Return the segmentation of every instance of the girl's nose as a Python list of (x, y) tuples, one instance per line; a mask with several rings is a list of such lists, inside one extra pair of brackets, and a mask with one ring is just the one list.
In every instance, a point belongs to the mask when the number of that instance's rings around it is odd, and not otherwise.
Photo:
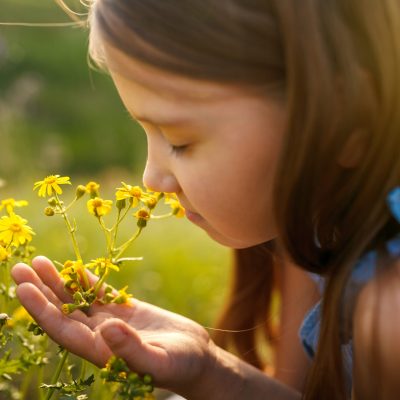
[(153, 191), (159, 192), (174, 193), (178, 193), (180, 189), (178, 182), (173, 174), (169, 170), (165, 169), (153, 162), (148, 159), (146, 165), (143, 175), (143, 182), (145, 186), (149, 189)]

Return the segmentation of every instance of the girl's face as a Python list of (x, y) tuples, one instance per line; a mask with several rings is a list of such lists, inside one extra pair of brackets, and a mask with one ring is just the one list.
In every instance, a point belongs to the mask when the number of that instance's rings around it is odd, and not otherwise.
[(276, 236), (276, 226), (273, 213), (272, 196), (273, 183), (285, 128), (285, 114), (283, 105), (235, 86), (191, 79), (165, 72), (132, 59), (114, 48), (106, 47), (106, 61), (121, 98), (132, 117), (140, 123), (146, 133), (148, 146), (148, 156), (143, 179), (146, 186), (154, 191), (175, 192), (186, 211), (188, 219), (206, 231), (208, 235), (221, 244), (235, 248), (244, 248), (270, 240)]

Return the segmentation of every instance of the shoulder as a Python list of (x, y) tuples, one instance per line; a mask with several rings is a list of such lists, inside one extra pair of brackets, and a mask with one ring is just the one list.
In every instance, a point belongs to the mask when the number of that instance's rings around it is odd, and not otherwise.
[(400, 261), (397, 261), (381, 274), (374, 279), (368, 282), (359, 294), (355, 309), (353, 329), (354, 349), (354, 386), (356, 399), (382, 399), (386, 400), (398, 398), (400, 389)]

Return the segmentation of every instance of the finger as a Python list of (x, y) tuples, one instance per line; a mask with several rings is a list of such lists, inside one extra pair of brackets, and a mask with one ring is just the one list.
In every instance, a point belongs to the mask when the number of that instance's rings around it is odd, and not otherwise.
[(44, 284), (51, 288), (61, 301), (65, 303), (73, 301), (70, 294), (68, 294), (64, 287), (64, 282), (60, 276), (58, 271), (52, 262), (47, 258), (43, 256), (37, 256), (32, 261), (32, 267), (38, 275)]
[[(32, 261), (32, 267), (37, 273), (45, 284), (52, 288), (52, 289), (57, 295), (61, 299), (65, 302), (71, 302), (71, 296), (67, 292), (64, 287), (64, 280), (60, 276), (58, 271), (52, 262), (47, 258), (43, 256), (37, 256)], [(87, 277), (89, 281), (90, 286), (93, 287), (99, 279), (97, 275), (86, 269), (85, 272)], [(98, 293), (98, 297), (102, 297), (106, 286), (104, 283), (100, 289)], [(117, 294), (117, 291), (113, 291), (112, 294)]]
[(149, 344), (142, 340), (137, 331), (119, 319), (114, 318), (109, 319), (98, 327), (104, 340), (107, 345), (115, 355), (124, 359), (131, 370), (141, 373), (149, 373), (156, 377), (162, 375), (161, 371), (165, 370), (165, 366), (168, 360), (168, 356), (165, 350), (160, 347)]
[(48, 286), (46, 286), (32, 268), (25, 264), (19, 263), (14, 266), (11, 271), (11, 275), (17, 285), (18, 285), (24, 282), (29, 282), (36, 286), (46, 297), (50, 301), (54, 304), (59, 307), (63, 304), (61, 301)]
[(99, 366), (104, 366), (111, 355), (111, 351), (106, 344), (101, 334), (90, 329), (87, 325), (63, 315), (61, 311), (53, 304), (49, 302), (43, 294), (37, 287), (30, 283), (21, 283), (17, 289), (17, 295), (21, 303), (28, 311), (36, 321), (54, 341), (75, 354), (86, 359)]

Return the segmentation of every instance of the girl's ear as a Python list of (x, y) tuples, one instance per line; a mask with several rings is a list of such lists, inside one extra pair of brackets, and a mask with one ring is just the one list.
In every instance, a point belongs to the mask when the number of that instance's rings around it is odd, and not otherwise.
[(340, 166), (344, 168), (349, 169), (356, 168), (360, 163), (362, 159), (366, 152), (367, 148), (368, 137), (366, 130), (356, 130), (351, 133), (348, 138), (339, 154), (337, 161)]

